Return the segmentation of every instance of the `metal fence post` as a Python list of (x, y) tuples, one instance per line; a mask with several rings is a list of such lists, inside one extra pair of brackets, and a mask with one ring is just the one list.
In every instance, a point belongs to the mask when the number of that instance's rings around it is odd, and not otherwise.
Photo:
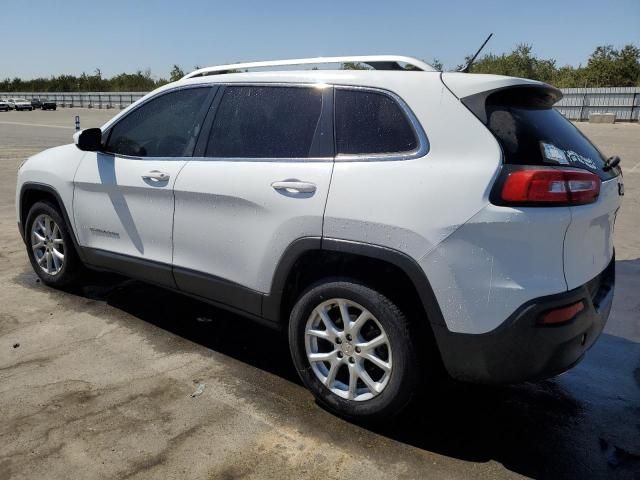
[(580, 109), (578, 121), (582, 121), (583, 119), (583, 113), (586, 102), (587, 94), (586, 90), (583, 95), (583, 96)]

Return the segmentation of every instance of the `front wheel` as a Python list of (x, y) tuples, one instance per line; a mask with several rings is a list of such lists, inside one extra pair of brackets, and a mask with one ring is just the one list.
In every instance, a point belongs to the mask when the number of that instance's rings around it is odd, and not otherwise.
[(57, 208), (49, 202), (36, 202), (30, 210), (25, 225), (25, 239), (29, 259), (35, 272), (44, 283), (51, 286), (61, 287), (70, 285), (79, 279), (84, 270), (83, 266), (75, 250), (69, 229)]
[(291, 313), (289, 328), (289, 341), (294, 363), (302, 380), (322, 405), (337, 414), (348, 418), (362, 420), (377, 420), (398, 414), (409, 403), (417, 389), (420, 368), (418, 364), (414, 341), (408, 320), (400, 309), (381, 293), (357, 282), (349, 280), (338, 280), (319, 283), (307, 290), (297, 301)]

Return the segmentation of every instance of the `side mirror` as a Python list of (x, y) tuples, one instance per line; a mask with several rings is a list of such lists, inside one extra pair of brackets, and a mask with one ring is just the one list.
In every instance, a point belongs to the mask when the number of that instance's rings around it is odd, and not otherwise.
[(102, 133), (100, 128), (89, 128), (75, 133), (73, 136), (75, 145), (82, 151), (99, 151), (102, 147)]

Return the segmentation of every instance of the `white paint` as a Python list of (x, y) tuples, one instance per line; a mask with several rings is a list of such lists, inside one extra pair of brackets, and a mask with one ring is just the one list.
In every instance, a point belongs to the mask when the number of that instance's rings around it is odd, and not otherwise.
[(495, 89), (519, 85), (549, 86), (542, 82), (526, 79), (498, 75), (482, 74), (470, 74), (455, 72), (444, 72), (442, 75), (442, 80), (453, 93), (459, 98), (466, 97), (478, 93)]
[[(126, 158), (94, 152), (87, 152), (81, 163), (75, 176), (74, 214), (76, 226), (76, 234), (80, 245), (170, 264), (172, 256), (172, 222), (174, 209), (173, 186), (178, 173), (187, 161), (179, 158), (160, 159), (152, 158), (144, 159)], [(166, 172), (169, 176), (168, 181), (160, 182), (143, 179), (152, 171)], [(119, 235), (98, 235), (91, 228), (112, 232)]]
[(622, 202), (618, 192), (619, 177), (602, 183), (599, 198), (595, 203), (587, 205), (571, 207), (571, 224), (565, 237), (564, 260), (566, 281), (569, 289), (575, 288), (589, 281), (599, 274), (607, 266), (613, 255), (613, 230), (616, 213)]
[(23, 163), (18, 172), (16, 195), (16, 211), (20, 222), (19, 211), (19, 196), (22, 185), (27, 182), (39, 183), (53, 187), (58, 192), (69, 217), (73, 223), (72, 203), (73, 199), (73, 179), (77, 168), (85, 153), (76, 148), (74, 144), (70, 144), (49, 149), (33, 156)]
[(541, 208), (520, 208), (500, 207), (489, 204), (422, 259), (420, 264), (427, 274), (448, 327), (451, 331), (477, 334), (489, 332), (497, 327), (524, 303), (534, 298), (566, 291), (563, 267), (563, 249), (564, 235), (571, 219), (569, 207)]
[[(261, 292), (268, 292), (277, 264), (285, 250), (293, 241), (301, 237), (322, 235), (322, 220), (329, 187), (333, 162), (329, 161), (223, 161), (195, 160), (188, 163), (180, 174), (175, 187), (174, 265), (215, 275)], [(276, 190), (271, 183), (294, 179), (315, 184), (315, 192), (297, 194)]]

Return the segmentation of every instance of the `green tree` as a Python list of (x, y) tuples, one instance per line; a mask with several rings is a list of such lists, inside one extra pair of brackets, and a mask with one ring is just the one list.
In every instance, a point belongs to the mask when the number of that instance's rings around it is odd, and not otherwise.
[(364, 64), (356, 62), (346, 62), (342, 64), (342, 68), (345, 70), (368, 70), (371, 68), (370, 67)]
[(431, 67), (432, 65), (436, 70), (440, 71), (443, 71), (443, 65), (435, 56), (431, 63)]
[(541, 59), (534, 56), (532, 52), (532, 46), (527, 44), (519, 44), (511, 53), (498, 55), (489, 54), (477, 60), (470, 68), (470, 73), (487, 73), (527, 78), (540, 80), (546, 82), (551, 82), (556, 68), (554, 59)]
[(172, 82), (179, 80), (186, 74), (184, 72), (178, 65), (174, 64), (173, 67), (170, 72), (170, 76), (169, 81)]
[(596, 48), (590, 57), (585, 68), (585, 78), (589, 86), (599, 87), (622, 86), (631, 86), (638, 85), (640, 80), (640, 48), (633, 45), (626, 45), (621, 50), (617, 50), (611, 45), (604, 45)]

